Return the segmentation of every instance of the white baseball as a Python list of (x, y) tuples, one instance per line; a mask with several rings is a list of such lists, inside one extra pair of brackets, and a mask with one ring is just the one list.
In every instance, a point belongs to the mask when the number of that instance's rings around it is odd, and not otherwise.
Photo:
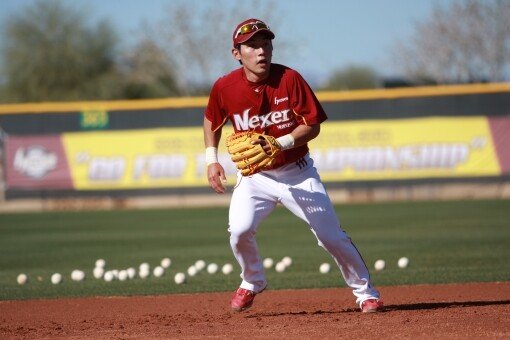
[(228, 275), (232, 273), (233, 269), (233, 265), (229, 263), (225, 264), (224, 264), (222, 268), (222, 273), (226, 275)]
[(110, 282), (114, 280), (115, 277), (112, 271), (106, 271), (104, 274), (103, 278), (106, 282)]
[(22, 285), (26, 284), (28, 280), (28, 276), (26, 274), (22, 273), (17, 276), (17, 283), (21, 285)]
[(376, 261), (375, 260), (374, 266), (375, 270), (380, 271), (384, 269), (385, 267), (385, 261), (381, 259), (380, 259)]
[(85, 274), (82, 270), (76, 269), (71, 272), (71, 279), (74, 281), (80, 281), (84, 280), (85, 276)]
[(277, 262), (275, 266), (275, 270), (280, 273), (285, 271), (286, 267), (285, 263), (281, 262)]
[(168, 268), (170, 267), (172, 262), (170, 258), (163, 258), (161, 261), (161, 266), (164, 268)]
[(105, 267), (106, 263), (104, 259), (97, 259), (95, 263), (95, 267), (97, 267), (104, 268)]
[(144, 262), (145, 263), (140, 264), (139, 269), (139, 271), (150, 271), (150, 265), (148, 263)]
[(132, 267), (131, 267), (126, 270), (128, 275), (129, 280), (130, 279), (133, 279), (136, 275), (136, 269)]
[(162, 277), (164, 274), (164, 268), (160, 266), (156, 266), (158, 267), (155, 267), (153, 271), (153, 275), (156, 277)]
[(118, 279), (121, 281), (126, 281), (128, 279), (128, 275), (127, 270), (120, 270), (118, 275)]
[(264, 268), (268, 269), (272, 267), (274, 263), (273, 259), (271, 258), (266, 258), (263, 260), (263, 264)]
[(180, 272), (178, 273), (176, 273), (174, 277), (174, 280), (176, 284), (181, 284), (185, 283), (186, 279), (186, 277), (184, 273)]
[(50, 278), (52, 284), (60, 284), (62, 280), (62, 275), (59, 273), (54, 273), (53, 275), (52, 273), (51, 280)]
[(205, 268), (206, 264), (204, 260), (198, 260), (195, 262), (195, 266), (198, 271), (199, 271)]
[(292, 263), (292, 258), (288, 256), (286, 256), (280, 261), (283, 262), (286, 267), (290, 266)]
[(330, 264), (328, 263), (322, 263), (319, 268), (320, 273), (324, 274), (329, 273), (329, 272), (331, 268)]
[(148, 277), (150, 274), (149, 270), (145, 269), (146, 270), (140, 270), (138, 274), (140, 278), (144, 279)]
[(218, 265), (214, 263), (209, 263), (211, 264), (207, 265), (207, 272), (210, 274), (215, 274), (218, 270)]
[(191, 265), (193, 266), (190, 266), (187, 270), (188, 275), (192, 277), (196, 275), (198, 272), (198, 271), (195, 265)]
[(104, 273), (104, 268), (102, 267), (95, 267), (93, 270), (93, 274), (94, 278), (99, 279), (103, 277)]
[(398, 261), (398, 267), (401, 268), (405, 268), (407, 267), (409, 263), (409, 259), (406, 257), (401, 257)]

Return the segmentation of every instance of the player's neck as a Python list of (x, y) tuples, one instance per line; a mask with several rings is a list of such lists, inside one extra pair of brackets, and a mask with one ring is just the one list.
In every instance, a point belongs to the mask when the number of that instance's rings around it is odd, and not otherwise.
[(264, 81), (269, 78), (270, 71), (269, 68), (266, 72), (262, 73), (255, 73), (251, 71), (245, 67), (243, 71), (244, 71), (244, 74), (247, 80), (252, 83), (260, 83)]

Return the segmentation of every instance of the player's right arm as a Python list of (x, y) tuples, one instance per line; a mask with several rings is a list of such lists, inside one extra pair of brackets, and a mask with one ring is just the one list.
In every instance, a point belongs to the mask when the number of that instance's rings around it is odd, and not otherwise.
[(204, 139), (206, 150), (206, 158), (207, 174), (210, 187), (217, 193), (225, 193), (225, 188), (223, 184), (226, 180), (224, 169), (217, 159), (217, 149), (221, 138), (221, 134), (222, 130), (221, 127), (214, 131), (212, 129), (212, 124), (207, 117), (204, 117), (203, 129), (204, 133)]

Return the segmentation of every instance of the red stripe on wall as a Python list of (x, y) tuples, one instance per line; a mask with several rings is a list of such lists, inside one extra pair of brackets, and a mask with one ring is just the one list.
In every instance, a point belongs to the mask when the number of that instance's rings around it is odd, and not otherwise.
[(503, 117), (489, 117), (488, 120), (492, 134), (493, 142), (495, 146), (496, 151), (502, 174), (510, 174), (510, 116)]

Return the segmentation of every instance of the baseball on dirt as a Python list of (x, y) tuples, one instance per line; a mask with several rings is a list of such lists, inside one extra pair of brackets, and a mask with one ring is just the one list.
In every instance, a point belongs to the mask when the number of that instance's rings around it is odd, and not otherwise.
[(398, 261), (398, 267), (401, 268), (405, 268), (407, 267), (409, 263), (409, 259), (406, 257), (401, 257)]
[(28, 280), (28, 276), (26, 274), (22, 273), (17, 276), (17, 280), (18, 284), (22, 285), (26, 284)]
[(330, 264), (328, 263), (322, 263), (319, 268), (320, 273), (324, 274), (329, 273), (329, 272), (331, 268)]
[(264, 268), (268, 269), (272, 267), (274, 263), (273, 259), (271, 258), (266, 258), (263, 260), (263, 264)]
[(59, 273), (56, 273), (52, 274), (52, 275), (50, 279), (52, 284), (60, 284), (62, 280), (62, 275)]
[(375, 270), (380, 271), (384, 269), (385, 267), (385, 261), (381, 259), (380, 259), (376, 261), (375, 262), (374, 266)]
[(181, 284), (185, 283), (186, 279), (186, 277), (184, 273), (180, 272), (178, 273), (176, 273), (174, 277), (174, 280), (176, 284)]

